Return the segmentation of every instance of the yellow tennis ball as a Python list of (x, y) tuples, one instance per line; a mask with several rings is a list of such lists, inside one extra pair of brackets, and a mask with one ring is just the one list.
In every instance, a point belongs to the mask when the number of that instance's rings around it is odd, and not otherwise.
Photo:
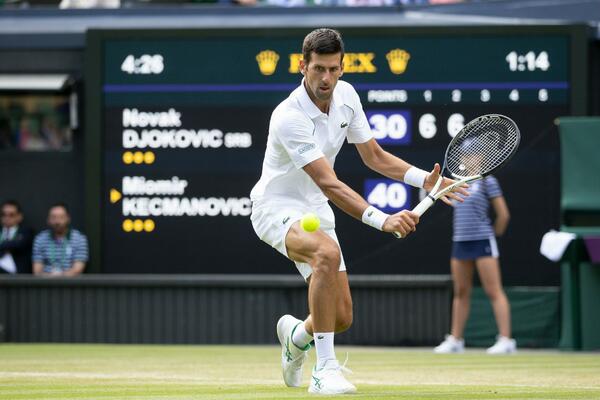
[(316, 214), (312, 213), (306, 213), (302, 218), (300, 222), (302, 229), (306, 231), (307, 232), (313, 232), (319, 229), (320, 225), (320, 220)]

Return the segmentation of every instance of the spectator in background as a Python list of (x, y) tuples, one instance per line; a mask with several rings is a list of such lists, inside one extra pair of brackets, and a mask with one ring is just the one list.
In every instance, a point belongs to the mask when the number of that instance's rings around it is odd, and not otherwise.
[(41, 136), (39, 128), (39, 123), (36, 119), (20, 119), (19, 126), (19, 134), (20, 146), (22, 150), (31, 151), (41, 151), (48, 150), (48, 145), (43, 137)]
[(65, 204), (59, 203), (50, 208), (47, 222), (50, 229), (44, 230), (35, 237), (33, 248), (33, 271), (35, 275), (46, 276), (74, 276), (79, 275), (84, 271), (88, 258), (88, 245), (86, 236), (77, 230), (70, 228), (70, 217), (68, 209)]
[[(482, 180), (474, 182), (469, 189), (470, 195), (464, 202), (454, 204), (453, 237), (453, 244), (451, 260), (451, 271), (454, 287), (451, 332), (441, 344), (434, 349), (434, 353), (462, 353), (464, 349), (463, 333), (470, 310), (470, 299), (474, 269), (476, 268), (485, 291), (491, 301), (499, 333), (496, 343), (486, 350), (488, 354), (508, 354), (516, 352), (516, 342), (511, 337), (510, 306), (502, 286), (498, 250), (495, 238), (504, 234), (508, 225), (510, 213), (496, 177), (488, 176)], [(493, 226), (488, 214), (491, 203), (496, 217)]]
[(0, 235), (0, 273), (31, 273), (31, 247), (33, 234), (31, 229), (27, 228), (22, 225), (23, 219), (23, 214), (19, 203), (13, 200), (7, 200), (2, 203), (1, 208), (1, 225), (2, 229)]

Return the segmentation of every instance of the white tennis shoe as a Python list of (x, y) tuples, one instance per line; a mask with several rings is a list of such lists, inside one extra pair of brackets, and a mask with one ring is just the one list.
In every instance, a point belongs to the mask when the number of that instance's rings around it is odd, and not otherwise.
[(444, 340), (441, 344), (434, 348), (433, 352), (439, 354), (464, 353), (464, 339), (457, 339), (452, 335), (446, 335)]
[(295, 329), (302, 321), (290, 315), (284, 315), (279, 320), (277, 324), (277, 333), (282, 349), (281, 356), (284, 382), (289, 387), (298, 387), (301, 385), (303, 365), (307, 357), (307, 352), (310, 348), (310, 344), (303, 349), (298, 348), (292, 341), (292, 336)]
[(517, 349), (515, 340), (507, 337), (498, 335), (496, 343), (492, 346), (487, 349), (485, 353), (495, 355), (504, 354), (512, 354), (516, 353)]
[(348, 381), (347, 381), (342, 372), (350, 372), (346, 367), (341, 366), (337, 360), (328, 360), (322, 368), (318, 370), (315, 367), (312, 372), (311, 381), (308, 392), (312, 394), (332, 395), (341, 394), (347, 394), (356, 393), (356, 387)]

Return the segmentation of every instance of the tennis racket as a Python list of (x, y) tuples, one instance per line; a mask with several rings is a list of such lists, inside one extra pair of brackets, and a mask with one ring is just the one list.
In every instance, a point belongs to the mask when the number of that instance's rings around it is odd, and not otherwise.
[[(421, 216), (441, 197), (461, 185), (481, 179), (503, 167), (512, 157), (516, 152), (520, 142), (520, 132), (514, 121), (505, 116), (497, 114), (490, 114), (476, 118), (464, 126), (451, 141), (446, 151), (444, 162), (439, 178), (429, 194), (414, 208), (413, 212)], [(438, 191), (443, 181), (444, 170), (448, 172), (450, 177), (457, 182)], [(398, 238), (402, 237), (400, 233), (394, 231), (393, 235)]]

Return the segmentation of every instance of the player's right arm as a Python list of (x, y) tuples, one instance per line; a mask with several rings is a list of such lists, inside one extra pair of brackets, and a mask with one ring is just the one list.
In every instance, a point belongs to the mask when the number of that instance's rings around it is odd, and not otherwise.
[(314, 133), (315, 129), (314, 123), (304, 114), (294, 111), (276, 109), (271, 119), (270, 132), (285, 151), (296, 168), (304, 170), (321, 190), (328, 199), (345, 212), (353, 217), (381, 230), (388, 232), (401, 232), (404, 236), (415, 230), (418, 219), (417, 215), (408, 210), (389, 216), (376, 209), (372, 219), (363, 219), (363, 215), (372, 215), (364, 212), (368, 209), (373, 209), (360, 195), (338, 179), (333, 169), (325, 157), (315, 139)]
[[(370, 206), (362, 197), (347, 185), (339, 180), (333, 169), (325, 158), (321, 157), (311, 162), (303, 167), (304, 170), (317, 185), (328, 199), (345, 212), (358, 220), (362, 220), (363, 213)], [(383, 225), (382, 230), (386, 232), (400, 232), (403, 237), (416, 229), (416, 225), (419, 221), (418, 215), (408, 210), (403, 210), (401, 212), (388, 216)]]

